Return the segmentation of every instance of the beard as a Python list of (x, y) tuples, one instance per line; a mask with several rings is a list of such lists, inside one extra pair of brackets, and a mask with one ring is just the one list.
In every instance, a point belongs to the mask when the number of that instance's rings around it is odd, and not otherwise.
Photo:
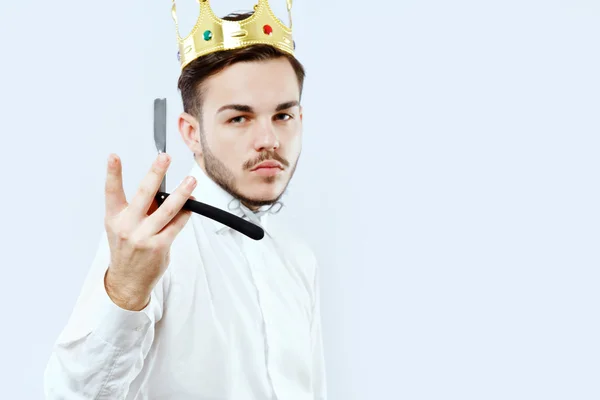
[[(273, 198), (267, 199), (260, 199), (248, 197), (241, 193), (236, 182), (233, 172), (220, 160), (211, 151), (202, 132), (200, 132), (200, 139), (203, 151), (203, 159), (206, 172), (208, 176), (224, 190), (234, 197), (240, 200), (243, 204), (252, 209), (276, 203), (284, 194), (295, 172), (299, 158), (299, 155), (291, 168), (290, 174), (284, 188), (280, 194)], [(285, 159), (273, 151), (262, 151), (255, 159), (246, 161), (243, 165), (243, 170), (249, 170), (263, 161), (272, 160), (280, 162), (286, 168), (290, 168), (290, 162)], [(278, 176), (272, 176), (270, 177), (262, 177), (263, 181), (267, 183), (274, 183)]]

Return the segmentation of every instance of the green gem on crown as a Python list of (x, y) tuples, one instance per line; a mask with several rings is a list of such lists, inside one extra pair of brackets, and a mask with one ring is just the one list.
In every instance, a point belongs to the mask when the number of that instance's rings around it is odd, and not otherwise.
[(204, 40), (207, 41), (211, 40), (213, 36), (212, 32), (210, 30), (206, 30), (203, 34)]

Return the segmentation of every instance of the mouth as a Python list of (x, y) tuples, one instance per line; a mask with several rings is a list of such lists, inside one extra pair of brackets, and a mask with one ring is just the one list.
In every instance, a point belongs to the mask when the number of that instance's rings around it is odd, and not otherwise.
[(283, 169), (282, 165), (278, 162), (274, 161), (266, 161), (259, 164), (252, 169), (253, 172), (262, 169), (278, 169), (282, 170)]
[(266, 161), (259, 164), (252, 169), (251, 168), (251, 172), (261, 175), (266, 176), (273, 176), (283, 171), (283, 166), (279, 162), (273, 161)]

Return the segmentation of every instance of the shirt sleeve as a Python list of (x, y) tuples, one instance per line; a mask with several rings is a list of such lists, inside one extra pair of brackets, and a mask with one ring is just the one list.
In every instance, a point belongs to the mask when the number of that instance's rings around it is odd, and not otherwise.
[(314, 297), (313, 308), (313, 312), (311, 324), (312, 353), (313, 363), (313, 391), (315, 400), (327, 400), (327, 394), (326, 371), (322, 335), (321, 322), (320, 279), (318, 266), (316, 266), (313, 288)]
[(62, 399), (124, 399), (128, 392), (130, 384), (142, 368), (154, 338), (154, 326), (162, 316), (165, 285), (168, 280), (166, 272), (152, 292), (149, 304), (142, 311), (128, 311), (117, 306), (109, 297), (104, 286), (104, 277), (110, 261), (110, 251), (106, 235), (103, 235), (94, 259), (74, 308), (67, 323), (55, 343), (44, 373), (44, 391), (47, 400)]

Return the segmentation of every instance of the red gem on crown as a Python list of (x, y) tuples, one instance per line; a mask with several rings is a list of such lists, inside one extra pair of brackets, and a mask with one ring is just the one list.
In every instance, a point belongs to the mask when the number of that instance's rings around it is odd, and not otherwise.
[(273, 28), (269, 25), (264, 25), (263, 30), (263, 32), (267, 35), (268, 35), (272, 34), (273, 30)]

